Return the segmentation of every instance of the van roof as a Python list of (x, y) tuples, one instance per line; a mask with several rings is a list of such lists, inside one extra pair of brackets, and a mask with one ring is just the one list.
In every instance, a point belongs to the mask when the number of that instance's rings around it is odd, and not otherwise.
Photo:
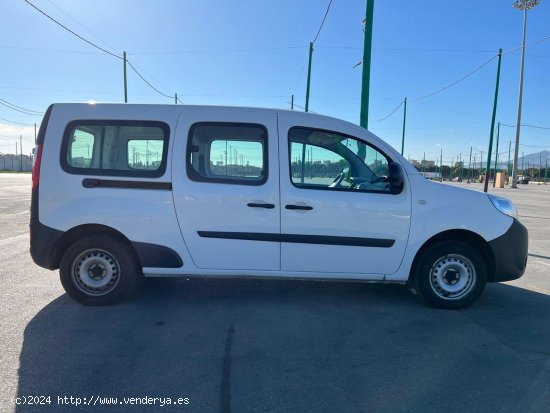
[[(310, 119), (315, 118), (327, 120), (346, 127), (355, 129), (360, 133), (364, 133), (365, 129), (358, 125), (338, 118), (311, 112), (305, 112), (279, 108), (269, 108), (238, 106), (197, 105), (175, 104), (152, 104), (130, 103), (89, 103), (81, 102), (79, 103), (54, 103), (49, 107), (61, 107), (77, 109), (88, 109), (92, 107), (104, 109), (111, 108), (121, 109), (123, 108), (127, 110), (133, 108), (141, 110), (139, 111), (147, 110), (148, 108), (156, 110), (163, 108), (172, 113), (175, 111), (179, 112), (187, 108), (194, 109), (206, 108), (211, 110), (230, 111), (243, 111), (261, 113), (284, 113), (291, 114), (295, 118), (306, 118)], [(376, 141), (381, 139), (370, 132), (368, 132)]]

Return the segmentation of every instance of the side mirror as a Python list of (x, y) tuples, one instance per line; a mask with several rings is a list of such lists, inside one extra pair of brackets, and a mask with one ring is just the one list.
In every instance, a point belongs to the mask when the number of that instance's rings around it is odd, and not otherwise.
[(388, 179), (389, 177), (390, 192), (393, 194), (398, 194), (402, 192), (404, 185), (404, 179), (403, 170), (400, 164), (396, 163), (397, 162), (393, 162), (389, 164)]

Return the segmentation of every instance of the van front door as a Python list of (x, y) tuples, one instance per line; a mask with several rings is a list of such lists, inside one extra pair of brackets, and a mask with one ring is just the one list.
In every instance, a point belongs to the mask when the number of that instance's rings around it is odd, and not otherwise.
[(280, 224), (277, 120), (275, 113), (266, 111), (223, 108), (188, 107), (180, 114), (172, 156), (174, 200), (181, 232), (194, 263), (197, 268), (241, 271), (252, 270), (280, 270), (280, 243), (277, 238), (280, 233)]
[(381, 150), (369, 142), (367, 133), (333, 120), (315, 118), (310, 121), (298, 114), (285, 113), (279, 114), (281, 209), (281, 267), (282, 271), (303, 272), (303, 277), (313, 277), (317, 275), (346, 278), (367, 278), (375, 280), (383, 279), (384, 275), (396, 272), (402, 260), (409, 235), (411, 208), (410, 190), (406, 179), (403, 191), (398, 194), (390, 193), (388, 178), (388, 164), (393, 161)]

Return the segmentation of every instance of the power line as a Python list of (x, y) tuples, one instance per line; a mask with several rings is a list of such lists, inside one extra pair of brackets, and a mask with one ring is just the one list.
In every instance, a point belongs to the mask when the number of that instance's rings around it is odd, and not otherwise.
[(98, 40), (99, 40), (109, 47), (113, 50), (115, 50), (115, 48), (104, 40), (91, 31), (91, 30), (64, 10), (60, 7), (50, 0), (45, 0), (47, 1), (62, 13), (66, 16), (68, 17), (79, 25), (90, 34)]
[(427, 98), (432, 96), (452, 87), (457, 84), (469, 77), (481, 69), (488, 64), (498, 56), (498, 54), (493, 56), (480, 65), (470, 72), (464, 75), (458, 79), (443, 87), (427, 94), (409, 99), (407, 100), (411, 101), (415, 101)]
[(31, 124), (23, 123), (11, 120), (3, 118), (0, 118), (0, 120), (1, 120), (12, 123), (26, 126), (34, 126), (34, 124)]
[(289, 46), (273, 47), (251, 48), (241, 48), (219, 49), (188, 50), (178, 51), (162, 51), (140, 52), (129, 53), (129, 55), (137, 56), (140, 55), (166, 55), (189, 54), (218, 53), (223, 53), (230, 52), (228, 53), (241, 52), (248, 52), (265, 51), (282, 50), (301, 49), (309, 47), (305, 45), (303, 46)]
[[(165, 89), (169, 89), (168, 87), (153, 76), (141, 66), (139, 65), (134, 61), (133, 64), (149, 77), (152, 81), (154, 81)], [(127, 62), (130, 63), (128, 60), (127, 58)]]
[(330, 0), (327, 7), (325, 14), (318, 31), (312, 43), (315, 44), (316, 41), (322, 29), (328, 15), (332, 2), (332, 0)]
[[(294, 102), (294, 106), (305, 110), (305, 107), (299, 105), (295, 103)], [(319, 113), (309, 110), (308, 113), (316, 114), (320, 114)], [(291, 102), (287, 101), (287, 104), (291, 104)]]
[[(543, 42), (547, 40), (550, 40), (550, 36), (547, 36), (540, 39), (534, 41), (525, 45), (525, 47), (527, 47)], [(519, 47), (505, 51), (501, 54), (504, 54), (502, 55), (514, 52), (523, 48), (523, 46), (519, 46)]]
[[(457, 49), (433, 49), (411, 48), (393, 48), (373, 47), (372, 50), (389, 51), (394, 51), (401, 52), (399, 51), (414, 52), (433, 52), (437, 53), (441, 52), (456, 53), (494, 53), (494, 50), (479, 50)], [(363, 50), (363, 47), (345, 46), (339, 46), (321, 45), (316, 48), (335, 49), (358, 50)]]
[(383, 121), (387, 119), (392, 115), (403, 105), (403, 101), (401, 101), (398, 106), (387, 115), (384, 117), (380, 119), (372, 121), (374, 123), (382, 122)]
[(0, 105), (4, 106), (8, 108), (27, 115), (38, 116), (42, 116), (44, 113), (20, 107), (2, 99), (0, 99)]
[(19, 106), (0, 98), (0, 102), (1, 101), (9, 105), (25, 111), (30, 112), (34, 112), (42, 115), (45, 112), (42, 112), (26, 108)]
[[(466, 79), (481, 69), (488, 64), (498, 56), (498, 54), (496, 54), (468, 73), (464, 75), (458, 79), (443, 87), (425, 95), (408, 99), (410, 103), (410, 101), (415, 101), (427, 98), (444, 91)], [(550, 36), (546, 36), (546, 37), (539, 39), (528, 44), (525, 47), (531, 46), (542, 42), (550, 39)], [(518, 50), (523, 48), (523, 46), (520, 47), (503, 52), (502, 51), (502, 55), (510, 53)]]
[[(78, 34), (49, 15), (30, 2), (29, 0), (23, 0), (28, 4), (45, 16), (64, 29), (85, 42), (99, 50), (103, 51), (103, 52), (119, 59), (123, 61), (123, 57), (120, 56), (107, 50)], [(140, 78), (148, 85), (154, 90), (161, 95), (170, 98), (175, 97), (170, 95), (165, 94), (152, 85), (149, 81), (148, 82), (127, 58), (126, 61), (129, 65)]]
[(141, 74), (133, 65), (129, 60), (126, 60), (128, 64), (141, 79), (154, 90), (159, 94), (168, 98), (172, 98), (175, 96), (168, 95), (162, 92), (155, 87), (141, 75)]
[(115, 54), (107, 50), (88, 40), (82, 36), (73, 31), (43, 11), (33, 4), (28, 0), (23, 0), (28, 4), (39, 12), (58, 25), (75, 36), (92, 46), (112, 56), (121, 60), (124, 58)]
[[(538, 129), (546, 130), (550, 130), (550, 127), (544, 127), (536, 125), (525, 124), (521, 124), (521, 127), (528, 127)], [(501, 123), (501, 126), (511, 127), (514, 128), (518, 126), (515, 124), (509, 124)]]

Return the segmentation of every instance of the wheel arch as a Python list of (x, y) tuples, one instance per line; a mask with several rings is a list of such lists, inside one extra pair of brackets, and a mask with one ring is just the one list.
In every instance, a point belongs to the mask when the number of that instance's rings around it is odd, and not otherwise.
[(69, 230), (64, 232), (58, 240), (57, 240), (53, 249), (54, 261), (56, 268), (59, 268), (60, 263), (63, 256), (68, 247), (73, 243), (87, 236), (100, 235), (107, 235), (117, 239), (126, 245), (139, 262), (139, 258), (131, 241), (119, 231), (109, 226), (98, 224), (84, 224), (72, 228)]
[(472, 231), (460, 229), (454, 229), (441, 232), (428, 239), (419, 249), (416, 253), (415, 257), (411, 266), (408, 284), (412, 286), (414, 283), (416, 275), (416, 267), (420, 260), (420, 258), (429, 247), (440, 242), (447, 241), (462, 241), (476, 248), (481, 254), (485, 262), (487, 269), (487, 281), (492, 282), (494, 278), (496, 264), (494, 254), (488, 242), (478, 234)]

